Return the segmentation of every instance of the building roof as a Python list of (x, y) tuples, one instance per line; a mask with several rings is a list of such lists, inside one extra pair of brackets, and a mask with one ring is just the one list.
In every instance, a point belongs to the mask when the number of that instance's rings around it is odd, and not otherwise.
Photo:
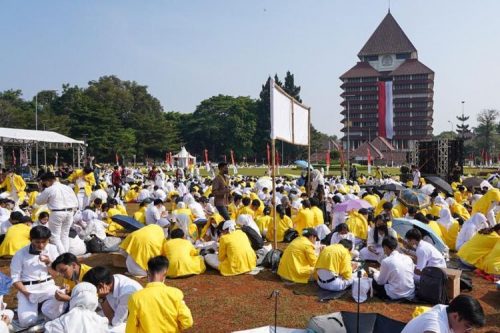
[(403, 75), (422, 74), (433, 74), (434, 72), (429, 68), (423, 64), (417, 59), (407, 59), (406, 61), (402, 63), (399, 67), (392, 71), (390, 75), (393, 76)]
[(354, 150), (351, 154), (354, 158), (365, 158), (366, 160), (368, 153), (367, 154), (369, 148), (370, 151), (370, 155), (373, 160), (378, 159), (382, 159), (384, 158), (384, 154), (373, 145), (369, 142), (363, 142), (358, 148)]
[(418, 52), (414, 46), (394, 18), (390, 12), (389, 12), (382, 21), (362, 48), (358, 54), (358, 57), (370, 55), (391, 54), (397, 53)]
[(58, 133), (51, 131), (29, 130), (25, 129), (11, 128), (0, 128), (0, 144), (19, 144), (42, 143), (56, 144), (77, 145), (83, 145), (85, 141), (76, 140)]
[(382, 137), (379, 136), (372, 140), (371, 144), (375, 147), (377, 147), (381, 152), (394, 151), (395, 149), (390, 142), (386, 139)]
[(355, 66), (350, 69), (341, 76), (340, 79), (352, 78), (363, 77), (376, 77), (380, 76), (380, 73), (376, 70), (367, 62), (358, 62)]

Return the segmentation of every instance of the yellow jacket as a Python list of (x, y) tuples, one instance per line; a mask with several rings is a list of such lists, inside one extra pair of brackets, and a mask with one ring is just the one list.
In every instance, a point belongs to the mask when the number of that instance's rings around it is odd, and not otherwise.
[(232, 202), (228, 207), (228, 211), (230, 216), (232, 220), (236, 221), (239, 209), (240, 208), (233, 203), (235, 202)]
[[(80, 266), (80, 270), (77, 281), (80, 282), (83, 280), (83, 277), (92, 267), (82, 263)], [(71, 292), (76, 285), (74, 281), (67, 279), (63, 279), (63, 282), (64, 284), (69, 286)]]
[(299, 236), (293, 240), (285, 250), (280, 261), (277, 273), (282, 278), (298, 283), (307, 283), (313, 271), (317, 261), (317, 257), (314, 246), (309, 239), (303, 236)]
[(114, 236), (119, 236), (121, 232), (124, 232), (125, 230), (122, 226), (112, 220), (112, 216), (117, 215), (123, 215), (119, 209), (115, 208), (110, 208), (107, 212), (107, 220), (108, 226), (106, 232), (106, 233), (111, 235)]
[(130, 188), (132, 189), (128, 190), (126, 194), (125, 193), (124, 201), (128, 203), (132, 202), (136, 202), (138, 197), (139, 193), (136, 188)]
[(193, 325), (193, 320), (191, 312), (183, 300), (184, 296), (181, 290), (167, 286), (163, 283), (159, 282), (151, 282), (146, 285), (144, 289), (138, 291), (131, 295), (128, 302), (128, 308), (129, 312), (126, 327), (126, 333), (142, 333), (165, 332), (177, 333), (189, 328)]
[(407, 212), (407, 208), (402, 204), (399, 201), (393, 208), (392, 210), (393, 218), (401, 218), (405, 216)]
[[(294, 227), (293, 226), (292, 221), (290, 217), (286, 215), (285, 214), (283, 218), (281, 218), (279, 214), (276, 215), (277, 227), (277, 240), (278, 242), (282, 242), (284, 238), (284, 235), (286, 231), (287, 230)], [(272, 218), (268, 226), (268, 230), (266, 236), (267, 240), (270, 241), (274, 241), (274, 224)]]
[(478, 267), (483, 266), (484, 259), (493, 249), (500, 239), (500, 235), (495, 232), (486, 235), (477, 233), (460, 247), (459, 251), (457, 253), (458, 257), (467, 263), (474, 266)]
[(246, 273), (252, 270), (256, 267), (256, 254), (252, 248), (249, 240), (245, 233), (239, 229), (231, 233), (220, 236), (218, 260), (220, 261), (220, 273), (225, 276), (231, 276)]
[(190, 241), (181, 238), (177, 238), (166, 241), (163, 246), (162, 254), (167, 257), (169, 264), (167, 273), (167, 277), (174, 278), (189, 275), (197, 275), (203, 273), (206, 269), (204, 261)]
[(8, 175), (0, 185), (0, 188), (6, 188), (7, 193), (8, 192), (12, 192), (13, 191), (12, 184), (12, 182), (19, 198), (20, 202), (24, 201), (25, 195), (26, 184), (22, 177), (20, 175), (14, 174), (12, 176), (12, 181), (11, 183), (11, 179)]
[(468, 194), (470, 194), (466, 191), (463, 192), (457, 191), (455, 192), (454, 193), (454, 198), (458, 203), (462, 204), (466, 202), (467, 202), (468, 198)]
[(488, 191), (488, 192), (475, 202), (472, 208), (472, 215), (478, 212), (482, 213), (486, 215), (490, 207), (493, 202), (500, 202), (500, 190), (498, 189), (492, 189)]
[(120, 204), (119, 203), (116, 207), (119, 211), (121, 214), (122, 215), (128, 215), (127, 211), (125, 207), (126, 206), (124, 206)]
[(243, 206), (238, 210), (237, 217), (244, 214), (249, 215), (253, 218), (255, 217), (255, 212), (249, 207), (251, 206)]
[(364, 195), (363, 200), (364, 200), (370, 204), (373, 208), (376, 208), (378, 206), (379, 200), (377, 196), (372, 194), (369, 194), (365, 196)]
[(165, 239), (164, 233), (162, 228), (155, 224), (151, 224), (129, 234), (120, 245), (120, 248), (124, 250), (127, 254), (131, 256), (134, 260), (143, 270), (147, 270), (147, 264), (148, 260), (161, 254)]
[(324, 218), (323, 211), (319, 208), (315, 206), (311, 207), (311, 209), (313, 213), (313, 226), (316, 227), (322, 224), (324, 224)]
[(350, 252), (343, 245), (337, 244), (333, 244), (324, 248), (321, 252), (315, 267), (315, 271), (320, 269), (324, 269), (332, 272), (336, 275), (341, 276), (344, 280), (348, 280), (352, 278), (351, 256)]
[(255, 219), (255, 222), (257, 225), (261, 234), (263, 234), (264, 230), (267, 230), (272, 221), (272, 217), (268, 215), (264, 215), (266, 216), (260, 216)]
[(30, 244), (30, 233), (31, 227), (23, 223), (18, 223), (8, 228), (4, 239), (0, 245), (0, 257), (5, 256), (12, 256), (20, 249)]
[(450, 250), (455, 250), (456, 243), (456, 239), (458, 235), (460, 227), (460, 226), (458, 222), (459, 221), (453, 220), (452, 224), (448, 229), (444, 226), (438, 222), (436, 223), (438, 224), (442, 234), (442, 239), (446, 245), (447, 245)]
[(434, 232), (437, 236), (439, 236), (443, 241), (443, 233), (442, 233), (440, 225), (435, 221), (430, 220), (428, 224), (428, 225)]
[(31, 191), (33, 192), (29, 192), (28, 199), (28, 205), (32, 207), (36, 204), (36, 197), (38, 196), (39, 192), (37, 191)]
[(143, 224), (145, 224), (145, 212), (147, 207), (145, 206), (144, 206), (139, 209), (139, 210), (134, 213), (134, 219), (138, 221)]
[(310, 228), (314, 227), (315, 220), (314, 218), (314, 214), (311, 209), (307, 208), (306, 208), (299, 210), (299, 211), (296, 217), (295, 224), (295, 228), (298, 232), (299, 236), (300, 235), (302, 234), (302, 230), (306, 228)]
[(357, 238), (365, 240), (367, 239), (368, 229), (368, 222), (364, 215), (361, 214), (355, 211), (351, 211), (347, 220), (346, 223), (348, 226), (350, 232)]
[(75, 193), (78, 193), (80, 189), (79, 185), (77, 180), (80, 178), (84, 180), (85, 182), (84, 190), (86, 195), (90, 196), (92, 192), (92, 188), (96, 183), (93, 172), (91, 172), (85, 175), (83, 171), (84, 170), (79, 169), (77, 170), (76, 170), (68, 177), (68, 181), (73, 182), (75, 182)]
[(487, 255), (479, 262), (477, 267), (489, 274), (499, 275), (500, 273), (500, 240), (497, 240), (494, 247), (493, 248), (489, 253), (488, 255)]
[(451, 210), (452, 214), (456, 214), (463, 218), (464, 220), (465, 221), (471, 218), (470, 214), (467, 210), (463, 205), (456, 202), (450, 207), (450, 212)]

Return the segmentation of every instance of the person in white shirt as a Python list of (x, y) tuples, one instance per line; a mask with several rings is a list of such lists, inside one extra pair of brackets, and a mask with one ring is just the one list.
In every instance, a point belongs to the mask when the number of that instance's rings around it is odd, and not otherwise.
[(418, 188), (420, 184), (420, 182), (421, 174), (417, 167), (418, 166), (413, 165), (412, 168), (413, 182), (413, 186), (414, 188)]
[(405, 236), (407, 243), (411, 246), (416, 249), (416, 253), (417, 261), (415, 269), (415, 274), (414, 278), (417, 283), (420, 279), (421, 272), (426, 267), (431, 267), (446, 268), (446, 262), (443, 254), (438, 251), (433, 245), (427, 242), (422, 240), (422, 235), (419, 230), (414, 228), (408, 231)]
[(463, 224), (457, 236), (455, 250), (458, 251), (462, 245), (475, 235), (478, 231), (484, 228), (488, 228), (488, 223), (487, 219), (485, 215), (481, 213), (476, 213)]
[(359, 252), (355, 249), (355, 236), (350, 232), (348, 227), (346, 223), (342, 223), (338, 225), (337, 225), (332, 236), (330, 240), (330, 245), (339, 243), (340, 241), (344, 239), (349, 240), (352, 242), (352, 246), (350, 250), (352, 258), (356, 258), (359, 256)]
[(167, 199), (167, 195), (163, 190), (163, 189), (155, 185), (154, 188), (153, 196), (155, 199), (159, 199), (163, 201), (163, 202)]
[(360, 251), (360, 258), (365, 261), (368, 260), (381, 262), (384, 257), (384, 251), (382, 247), (382, 242), (385, 236), (390, 236), (397, 239), (397, 233), (391, 228), (387, 226), (387, 222), (382, 214), (375, 217), (375, 227), (369, 229), (368, 233), (367, 246)]
[(412, 260), (409, 256), (400, 253), (395, 249), (398, 247), (398, 243), (396, 239), (390, 236), (383, 239), (382, 244), (386, 258), (381, 261), (380, 272), (370, 266), (369, 270), (373, 273), (373, 290), (378, 297), (383, 299), (388, 298), (392, 299), (411, 298), (414, 296), (415, 288), (413, 275), (414, 269), (414, 264)]
[(479, 302), (471, 296), (462, 294), (453, 299), (448, 306), (439, 304), (433, 307), (429, 310), (408, 322), (401, 333), (464, 333), (469, 332), (476, 328), (484, 326), (485, 322), (485, 318), (483, 310)]
[(146, 225), (152, 224), (156, 224), (163, 228), (164, 230), (165, 237), (169, 236), (168, 235), (168, 227), (170, 226), (170, 222), (166, 215), (167, 213), (161, 199), (155, 199), (152, 204), (148, 205), (146, 209), (145, 215), (145, 219)]
[(102, 202), (106, 202), (108, 198), (108, 194), (107, 193), (99, 184), (98, 187), (98, 188), (94, 190), (91, 194), (89, 202), (92, 203), (93, 203), (96, 198), (102, 199), (101, 200)]
[(19, 324), (23, 327), (29, 327), (33, 325), (37, 322), (39, 304), (42, 304), (41, 309), (42, 313), (50, 319), (54, 319), (60, 316), (64, 311), (64, 302), (56, 301), (55, 294), (58, 288), (55, 284), (53, 278), (58, 275), (51, 267), (51, 262), (56, 259), (59, 254), (56, 247), (48, 242), (52, 234), (47, 227), (41, 226), (36, 226), (31, 229), (30, 234), (31, 244), (21, 249), (13, 256), (10, 267), (11, 276), (14, 288), (18, 291), (17, 295), (18, 305), (18, 316)]
[(145, 200), (146, 199), (151, 198), (151, 192), (147, 189), (149, 188), (143, 187), (139, 192), (137, 200), (137, 202), (141, 202)]
[(55, 175), (51, 172), (42, 175), (41, 179), (43, 189), (36, 199), (36, 203), (40, 205), (46, 204), (51, 211), (49, 219), (48, 226), (52, 234), (50, 242), (56, 246), (59, 253), (66, 253), (69, 249), (69, 232), (70, 228), (73, 223), (73, 212), (78, 206), (78, 200), (73, 190), (69, 187), (58, 182)]
[(108, 319), (111, 326), (124, 326), (128, 316), (128, 301), (130, 296), (135, 292), (142, 289), (142, 286), (137, 282), (123, 275), (117, 274), (112, 275), (108, 268), (100, 266), (97, 266), (88, 271), (83, 278), (83, 282), (88, 282), (94, 285), (97, 289), (97, 293), (100, 300), (102, 311)]

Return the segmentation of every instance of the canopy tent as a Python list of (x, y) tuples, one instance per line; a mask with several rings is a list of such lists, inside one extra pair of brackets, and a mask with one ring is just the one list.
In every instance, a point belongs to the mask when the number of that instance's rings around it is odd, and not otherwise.
[[(20, 155), (26, 159), (26, 163), (29, 163), (32, 147), (41, 148), (45, 151), (48, 149), (73, 149), (73, 151), (77, 150), (77, 162), (79, 167), (85, 155), (85, 145), (84, 141), (76, 140), (53, 131), (48, 131), (32, 130), (12, 128), (6, 128), (0, 127), (0, 165), (5, 165), (4, 152), (4, 147), (20, 147), (21, 149)], [(38, 167), (38, 157), (37, 159), (37, 169)]]
[(181, 151), (172, 157), (177, 161), (177, 166), (183, 168), (190, 166), (188, 165), (196, 164), (196, 157), (189, 154), (185, 147), (181, 147)]

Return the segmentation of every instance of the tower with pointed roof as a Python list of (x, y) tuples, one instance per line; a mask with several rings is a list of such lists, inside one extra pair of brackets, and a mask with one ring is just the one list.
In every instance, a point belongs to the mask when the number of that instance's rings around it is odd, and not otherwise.
[(408, 150), (412, 140), (423, 140), (432, 138), (433, 108), (433, 94), (434, 72), (418, 60), (418, 53), (415, 47), (389, 11), (382, 21), (358, 53), (359, 62), (340, 77), (343, 100), (341, 104), (342, 108), (343, 138), (344, 149), (347, 149), (347, 136), (349, 131), (350, 150), (355, 149), (365, 142), (373, 140), (379, 135), (379, 116), (380, 82), (392, 81), (392, 102), (392, 109), (393, 113), (392, 122), (394, 133), (390, 141), (397, 150)]

